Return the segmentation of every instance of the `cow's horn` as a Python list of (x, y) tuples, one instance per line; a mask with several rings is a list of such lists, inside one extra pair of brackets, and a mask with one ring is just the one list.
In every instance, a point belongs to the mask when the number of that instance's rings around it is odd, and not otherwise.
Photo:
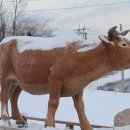
[(112, 37), (113, 35), (114, 34), (115, 34), (117, 26), (113, 26), (115, 27), (110, 28), (108, 32), (108, 37)]
[(119, 34), (123, 36), (125, 36), (129, 31), (130, 30), (126, 30), (120, 33)]

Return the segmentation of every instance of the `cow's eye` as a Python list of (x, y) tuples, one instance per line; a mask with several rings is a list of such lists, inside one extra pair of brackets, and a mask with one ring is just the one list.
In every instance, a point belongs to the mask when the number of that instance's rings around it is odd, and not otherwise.
[(124, 42), (122, 42), (118, 43), (119, 46), (123, 48), (129, 48), (129, 45), (128, 44)]
[(124, 48), (126, 45), (127, 44), (123, 44)]

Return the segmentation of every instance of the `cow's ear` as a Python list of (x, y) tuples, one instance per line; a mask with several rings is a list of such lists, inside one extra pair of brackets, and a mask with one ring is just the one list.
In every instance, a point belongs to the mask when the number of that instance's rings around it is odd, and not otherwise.
[(105, 46), (110, 45), (110, 44), (114, 45), (114, 42), (110, 41), (107, 37), (103, 35), (99, 35), (99, 38)]

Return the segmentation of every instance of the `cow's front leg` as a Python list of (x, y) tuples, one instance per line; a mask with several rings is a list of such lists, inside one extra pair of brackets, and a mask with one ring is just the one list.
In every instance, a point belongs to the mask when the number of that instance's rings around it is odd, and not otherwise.
[(50, 77), (49, 84), (49, 99), (48, 106), (48, 110), (45, 122), (45, 127), (55, 127), (55, 115), (57, 108), (59, 104), (59, 100), (61, 92), (61, 82), (57, 80), (51, 79)]
[(74, 96), (73, 97), (74, 104), (76, 111), (77, 111), (80, 123), (81, 130), (92, 130), (92, 128), (85, 114), (84, 107), (83, 99), (82, 98), (82, 93), (79, 94)]
[(2, 78), (1, 81), (1, 120), (4, 126), (11, 126), (11, 124), (9, 120), (8, 109), (8, 99), (10, 86), (10, 82), (7, 80)]

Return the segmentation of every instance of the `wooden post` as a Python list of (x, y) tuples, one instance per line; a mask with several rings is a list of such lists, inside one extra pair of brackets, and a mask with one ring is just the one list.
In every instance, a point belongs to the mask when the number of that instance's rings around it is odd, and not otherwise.
[(72, 129), (73, 130), (74, 129), (74, 125), (69, 123), (67, 123), (66, 126), (66, 128)]
[[(121, 77), (122, 81), (121, 83), (122, 85), (121, 84), (122, 87), (121, 91), (123, 91), (125, 86), (124, 75), (124, 70), (121, 71)], [(122, 24), (120, 24), (120, 32), (122, 32)]]

